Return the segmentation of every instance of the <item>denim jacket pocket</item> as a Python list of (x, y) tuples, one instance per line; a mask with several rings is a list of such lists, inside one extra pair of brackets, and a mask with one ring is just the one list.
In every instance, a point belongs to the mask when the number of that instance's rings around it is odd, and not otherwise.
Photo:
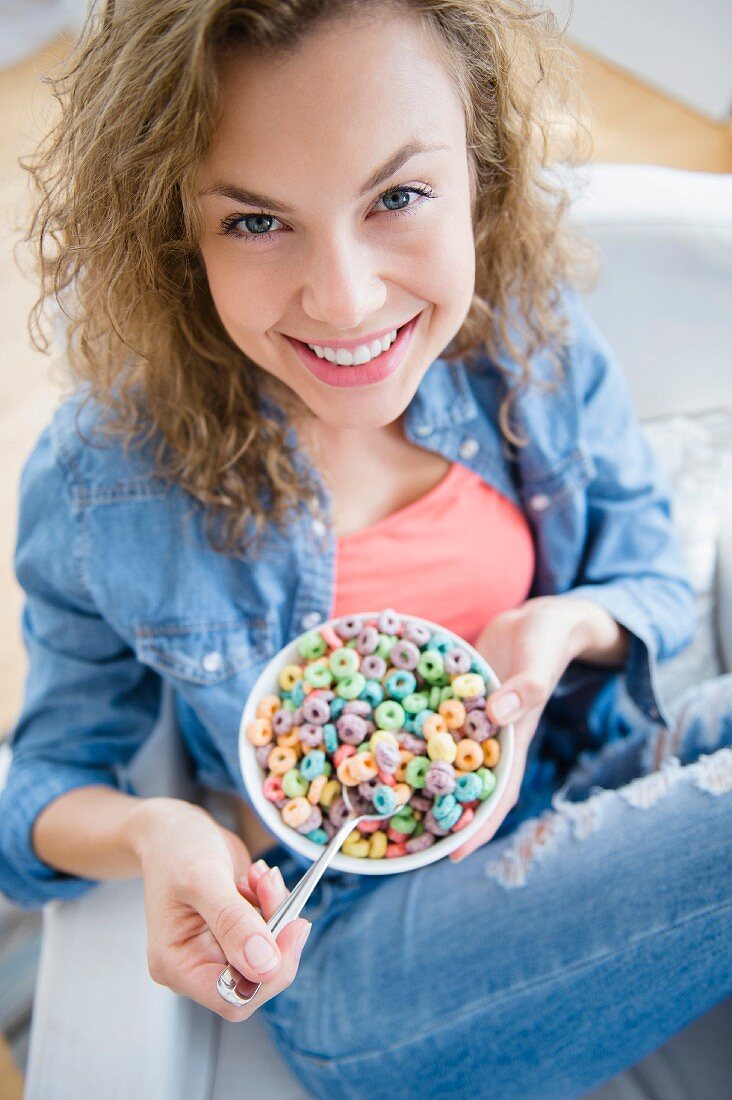
[(198, 622), (180, 621), (152, 624), (138, 624), (135, 630), (135, 644), (138, 660), (154, 669), (166, 678), (176, 677), (195, 685), (212, 686), (245, 672), (253, 666), (271, 657), (275, 649), (274, 627), (272, 622), (264, 618), (224, 622)]
[(585, 449), (579, 447), (550, 468), (542, 470), (528, 464), (522, 472), (522, 483), (519, 491), (522, 500), (530, 512), (538, 513), (552, 510), (573, 494), (581, 490), (596, 476), (596, 469), (591, 456)]

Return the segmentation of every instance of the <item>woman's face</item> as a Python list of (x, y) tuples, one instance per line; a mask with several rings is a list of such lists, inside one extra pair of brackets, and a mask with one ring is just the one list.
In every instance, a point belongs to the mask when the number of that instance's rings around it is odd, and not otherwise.
[[(379, 428), (397, 419), (409, 403), (423, 375), (459, 330), (470, 307), (474, 288), (475, 262), (464, 114), (458, 95), (427, 30), (415, 18), (391, 16), (363, 22), (341, 22), (317, 33), (287, 59), (237, 54), (221, 66), (225, 110), (214, 146), (198, 174), (197, 185), (205, 221), (201, 250), (215, 307), (231, 339), (252, 360), (285, 383), (318, 419), (336, 428)], [(307, 343), (337, 350), (346, 343), (358, 360), (373, 354), (370, 363), (347, 365), (309, 351)], [(382, 351), (373, 339), (413, 321), (390, 350)]]

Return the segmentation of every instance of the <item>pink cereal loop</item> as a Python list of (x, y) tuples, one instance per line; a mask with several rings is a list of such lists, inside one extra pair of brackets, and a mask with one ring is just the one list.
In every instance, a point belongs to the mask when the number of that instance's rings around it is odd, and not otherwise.
[(284, 795), (282, 784), (281, 777), (276, 775), (271, 775), (266, 778), (263, 785), (263, 793), (268, 800), (276, 803), (282, 799)]
[(321, 636), (326, 642), (331, 649), (335, 649), (343, 647), (344, 641), (335, 631), (332, 626), (327, 625), (322, 627), (321, 627), (319, 632)]

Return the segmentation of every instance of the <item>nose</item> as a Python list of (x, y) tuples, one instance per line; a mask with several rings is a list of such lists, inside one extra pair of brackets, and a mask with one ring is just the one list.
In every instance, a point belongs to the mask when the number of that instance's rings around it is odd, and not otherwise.
[(326, 335), (346, 335), (350, 329), (359, 329), (367, 318), (378, 316), (386, 300), (386, 284), (377, 270), (374, 251), (345, 233), (336, 237), (332, 236), (315, 244), (307, 260), (306, 276), (303, 283), (301, 298), (302, 309), (314, 320), (322, 324)]

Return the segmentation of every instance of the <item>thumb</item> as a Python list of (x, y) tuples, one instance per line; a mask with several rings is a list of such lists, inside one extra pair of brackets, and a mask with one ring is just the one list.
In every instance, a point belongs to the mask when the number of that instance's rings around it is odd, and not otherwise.
[(548, 693), (534, 674), (520, 673), (508, 679), (494, 692), (489, 696), (485, 707), (490, 719), (500, 726), (514, 722), (533, 709), (544, 704)]
[(242, 897), (233, 881), (219, 888), (218, 894), (211, 894), (199, 909), (201, 914), (230, 964), (241, 974), (255, 982), (273, 979), (282, 961), (281, 952), (264, 919), (250, 903)]

